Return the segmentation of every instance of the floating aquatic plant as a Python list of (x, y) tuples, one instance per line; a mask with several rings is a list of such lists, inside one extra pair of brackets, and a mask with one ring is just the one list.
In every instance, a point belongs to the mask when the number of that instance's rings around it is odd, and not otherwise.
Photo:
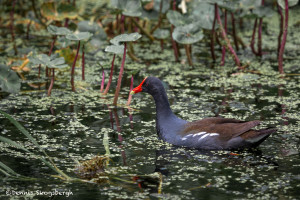
[(13, 93), (18, 93), (20, 90), (21, 85), (20, 80), (20, 79), (17, 74), (17, 73), (12, 70), (6, 66), (0, 64), (0, 86), (1, 90), (6, 92)]
[(197, 23), (193, 23), (191, 24), (186, 25), (182, 26), (179, 26), (175, 28), (173, 33), (172, 34), (173, 39), (177, 42), (185, 45), (186, 54), (188, 59), (189, 65), (191, 66), (193, 65), (191, 51), (191, 44), (195, 43), (199, 41), (204, 37), (203, 32), (201, 26)]
[(66, 63), (65, 65), (65, 61), (63, 57), (59, 57), (55, 54), (51, 56), (50, 57), (45, 54), (41, 54), (30, 58), (30, 61), (35, 64), (41, 65), (41, 64), (51, 69), (52, 69), (52, 76), (50, 85), (48, 89), (48, 96), (52, 95), (51, 94), (52, 89), (54, 84), (55, 78), (55, 69), (62, 69), (68, 67), (68, 66)]
[[(67, 180), (74, 180), (58, 168), (54, 163), (51, 157), (48, 156), (48, 155), (38, 143), (31, 135), (21, 124), (8, 114), (0, 110), (0, 113), (6, 118), (24, 135), (39, 149), (39, 151), (43, 153), (46, 158), (39, 156), (37, 156), (42, 162), (55, 172), (60, 175), (60, 178)], [(8, 138), (1, 136), (0, 135), (0, 140), (3, 142), (8, 144), (16, 148), (24, 151), (30, 154), (34, 154), (26, 148), (26, 147), (19, 143), (13, 141)], [(7, 171), (11, 173), (12, 173), (10, 170)], [(49, 161), (45, 160), (48, 159)], [(17, 174), (15, 174), (13, 173), (15, 175)]]
[(122, 61), (118, 78), (117, 87), (116, 86), (115, 96), (113, 101), (113, 105), (117, 105), (119, 94), (121, 87), (121, 83), (124, 70), (125, 61), (126, 57), (126, 43), (129, 42), (138, 40), (141, 36), (142, 37), (139, 33), (133, 33), (129, 34), (122, 34), (117, 36), (111, 40), (110, 41), (114, 46), (109, 48), (107, 48), (115, 53), (119, 52), (120, 48), (117, 47), (121, 45), (122, 42), (124, 44), (124, 48)]
[(169, 30), (163, 29), (158, 29), (154, 31), (153, 36), (158, 39), (160, 40), (161, 47), (161, 51), (163, 51), (164, 47), (164, 40), (168, 38), (169, 34), (170, 36)]
[(41, 14), (49, 20), (63, 21), (64, 20), (67, 18), (70, 19), (75, 19), (78, 17), (78, 13), (77, 8), (73, 5), (69, 3), (65, 2), (60, 2), (62, 3), (57, 4), (54, 2), (44, 2), (41, 6)]
[[(74, 77), (75, 73), (75, 67), (79, 52), (80, 46), (80, 41), (88, 40), (92, 35), (91, 33), (87, 32), (80, 32), (78, 33), (74, 33), (66, 35), (66, 38), (70, 40), (78, 41), (76, 53), (71, 69), (71, 81), (72, 91), (75, 91)], [(83, 67), (83, 72), (84, 70), (84, 65)]]

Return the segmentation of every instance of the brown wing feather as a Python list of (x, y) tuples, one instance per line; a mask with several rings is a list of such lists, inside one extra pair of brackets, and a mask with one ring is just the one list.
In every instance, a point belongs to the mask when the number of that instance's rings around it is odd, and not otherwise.
[(220, 139), (227, 140), (240, 135), (248, 131), (252, 128), (256, 126), (261, 122), (257, 120), (255, 121), (251, 121), (247, 122), (234, 119), (218, 118), (207, 118), (202, 120), (191, 122), (186, 124), (183, 131), (182, 130), (182, 135), (200, 133), (198, 132), (217, 133), (220, 135)]
[(269, 129), (253, 130), (252, 129), (242, 134), (241, 137), (245, 140), (254, 138), (261, 135), (269, 135), (275, 132), (276, 132), (277, 129), (273, 128), (267, 128)]

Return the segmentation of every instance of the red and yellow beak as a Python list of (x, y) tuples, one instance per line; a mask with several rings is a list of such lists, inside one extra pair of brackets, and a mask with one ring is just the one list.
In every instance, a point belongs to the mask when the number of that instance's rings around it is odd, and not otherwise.
[(142, 92), (142, 86), (145, 81), (147, 78), (147, 76), (141, 83), (140, 85), (133, 89), (130, 93), (132, 95), (137, 93)]

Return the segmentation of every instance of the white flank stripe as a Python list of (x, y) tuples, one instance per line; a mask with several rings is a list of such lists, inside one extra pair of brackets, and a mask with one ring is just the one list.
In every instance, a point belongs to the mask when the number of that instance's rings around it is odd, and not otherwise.
[(199, 136), (207, 133), (205, 132), (200, 132), (195, 134), (194, 133), (193, 137), (198, 136)]
[(202, 136), (197, 140), (199, 141), (207, 137), (208, 136), (216, 136), (220, 135), (217, 133), (212, 133), (201, 132), (194, 134), (189, 134), (182, 138), (183, 141), (188, 139), (188, 137), (193, 136), (191, 137)]
[(220, 134), (216, 133), (208, 133), (204, 135), (197, 140), (199, 141), (203, 139), (208, 136), (217, 136)]
[(193, 135), (191, 134), (190, 134), (186, 135), (186, 136), (181, 139), (184, 140), (185, 140), (189, 137)]
[(203, 135), (203, 136), (199, 138), (199, 140), (203, 139), (208, 136), (210, 135), (208, 134), (207, 134)]

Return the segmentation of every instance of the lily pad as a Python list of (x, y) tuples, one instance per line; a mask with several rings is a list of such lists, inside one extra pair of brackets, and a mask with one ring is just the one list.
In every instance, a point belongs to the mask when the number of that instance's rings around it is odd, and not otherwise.
[(170, 35), (170, 31), (165, 29), (157, 29), (153, 34), (154, 37), (158, 39), (165, 39), (169, 37)]
[(73, 19), (77, 18), (78, 14), (76, 7), (69, 3), (64, 3), (64, 2), (57, 5), (55, 2), (45, 2), (47, 3), (43, 3), (41, 7), (41, 14), (45, 17), (50, 20), (54, 20), (61, 21), (65, 19), (66, 18)]
[(67, 39), (72, 40), (79, 41), (83, 40), (87, 40), (94, 34), (92, 34), (88, 32), (80, 32), (76, 33), (68, 34), (66, 37)]
[(122, 14), (126, 16), (137, 17), (141, 16), (142, 15), (142, 11), (141, 2), (140, 0), (111, 0), (111, 3), (112, 7), (116, 8), (120, 10), (122, 10)]
[(183, 26), (180, 26), (175, 28), (174, 31), (172, 35), (173, 39), (182, 44), (191, 44), (199, 41), (204, 37), (203, 32), (203, 31), (200, 25), (195, 23), (194, 23)]
[(120, 9), (121, 10), (126, 6), (127, 0), (111, 0), (110, 3), (110, 5), (114, 8)]
[(237, 10), (250, 9), (254, 9), (256, 7), (261, 5), (261, 0), (239, 0), (223, 1), (215, 0), (211, 0), (206, 2), (209, 3), (213, 4), (217, 3), (219, 7), (224, 8), (232, 12)]
[(261, 0), (239, 0), (238, 3), (238, 9), (255, 9), (256, 7), (261, 6)]
[(101, 30), (101, 27), (97, 24), (93, 22), (87, 21), (80, 21), (77, 26), (79, 31), (82, 32), (86, 32), (95, 33), (99, 31), (100, 28)]
[(271, 17), (275, 12), (274, 10), (269, 7), (261, 6), (258, 7), (253, 10), (253, 14), (257, 16), (259, 18), (267, 17)]
[(218, 4), (219, 7), (224, 8), (228, 10), (233, 11), (237, 10), (239, 7), (239, 3), (240, 1), (238, 0), (226, 1), (210, 0), (211, 1), (206, 1), (206, 3), (214, 4)]
[(126, 16), (137, 17), (141, 16), (142, 14), (142, 9), (140, 0), (127, 0), (127, 2), (125, 8), (123, 8), (123, 10), (122, 14)]
[(51, 25), (50, 24), (47, 28), (48, 31), (53, 35), (65, 35), (73, 33), (68, 29), (64, 27), (59, 27)]
[(105, 52), (110, 52), (116, 54), (123, 54), (124, 52), (124, 45), (109, 45), (111, 46), (107, 46), (105, 49)]
[(89, 41), (91, 45), (95, 46), (93, 47), (98, 47), (104, 45), (105, 43), (105, 41), (98, 39), (94, 37), (91, 37), (93, 38)]
[(97, 24), (93, 22), (87, 21), (82, 21), (78, 23), (78, 30), (81, 32), (88, 32), (93, 33), (93, 35), (91, 39), (90, 43), (95, 46), (100, 46), (107, 39), (107, 35), (105, 31)]
[[(297, 5), (299, 0), (288, 0), (288, 7), (293, 7), (293, 6)], [(285, 9), (285, 1), (283, 0), (277, 0), (277, 1), (281, 8)]]
[(187, 17), (183, 15), (176, 11), (170, 10), (167, 13), (167, 18), (171, 24), (175, 26), (175, 27), (179, 26), (183, 26), (187, 24), (189, 24), (193, 22), (193, 21), (194, 20), (189, 17)]
[(159, 13), (157, 11), (153, 10), (148, 11), (146, 10), (142, 10), (142, 15), (139, 17), (143, 19), (153, 20), (157, 20), (159, 16)]
[(214, 5), (213, 5), (206, 3), (201, 2), (201, 3), (196, 4), (192, 12), (192, 15), (194, 19), (198, 19), (196, 20), (201, 24), (202, 28), (210, 30), (212, 29), (215, 14), (215, 10)]
[(47, 66), (49, 68), (54, 68), (61, 69), (69, 66), (66, 64), (65, 63), (65, 59), (62, 57), (57, 57), (59, 56), (55, 54), (50, 57), (48, 55), (44, 54), (40, 54), (34, 57), (30, 58), (31, 59), (29, 60), (35, 64), (41, 64)]
[(71, 43), (72, 42), (65, 37), (59, 37), (57, 41), (58, 41), (60, 46), (63, 48), (64, 48), (68, 47)]
[(110, 39), (110, 43), (114, 44), (115, 45), (120, 45), (120, 43), (125, 42), (130, 42), (135, 41), (142, 37), (142, 35), (138, 33), (133, 33), (129, 34), (122, 34), (115, 37), (111, 40)]
[(21, 85), (20, 80), (20, 79), (17, 74), (17, 73), (12, 70), (8, 67), (0, 64), (0, 86), (1, 90), (6, 92), (13, 93), (18, 93), (20, 90)]

